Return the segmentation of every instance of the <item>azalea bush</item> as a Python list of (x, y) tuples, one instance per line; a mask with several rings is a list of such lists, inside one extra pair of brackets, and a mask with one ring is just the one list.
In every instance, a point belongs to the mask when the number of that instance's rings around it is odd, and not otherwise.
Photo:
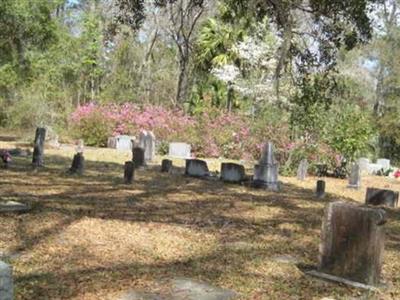
[[(141, 130), (150, 130), (154, 132), (160, 145), (159, 149), (162, 154), (166, 153), (168, 142), (185, 142), (192, 145), (193, 155), (201, 157), (222, 157), (234, 159), (258, 159), (264, 142), (268, 140), (273, 141), (279, 153), (285, 149), (290, 142), (288, 128), (283, 125), (279, 126), (269, 124), (267, 119), (254, 120), (244, 115), (224, 112), (217, 109), (210, 109), (193, 116), (186, 115), (182, 110), (170, 109), (158, 106), (147, 106), (143, 108), (133, 104), (111, 105), (101, 105), (94, 103), (89, 103), (77, 108), (70, 117), (70, 123), (75, 137), (84, 139), (87, 145), (100, 146), (106, 145), (108, 137), (123, 134), (137, 136)], [(285, 158), (284, 154), (278, 157)]]

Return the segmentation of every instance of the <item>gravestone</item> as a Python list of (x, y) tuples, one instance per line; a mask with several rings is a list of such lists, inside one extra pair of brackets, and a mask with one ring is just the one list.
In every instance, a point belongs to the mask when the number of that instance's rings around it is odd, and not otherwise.
[(279, 190), (278, 173), (278, 164), (275, 159), (274, 155), (274, 151), (272, 143), (268, 142), (265, 146), (263, 150), (259, 164), (254, 166), (253, 186), (257, 188), (265, 188), (273, 190)]
[(0, 213), (22, 213), (27, 212), (31, 210), (31, 206), (30, 205), (14, 201), (0, 201)]
[(77, 139), (76, 145), (76, 149), (75, 147), (76, 153), (83, 153), (84, 151), (84, 143), (83, 139), (79, 139), (78, 141)]
[(360, 167), (360, 171), (361, 173), (365, 173), (369, 174), (369, 168), (370, 160), (367, 158), (359, 158), (357, 162), (358, 163)]
[(191, 158), (191, 145), (185, 143), (181, 143), (175, 142), (169, 144), (169, 152), (168, 156), (176, 158), (188, 159)]
[(325, 197), (325, 189), (326, 185), (325, 181), (321, 180), (319, 180), (317, 181), (316, 190), (316, 197), (319, 199), (321, 199)]
[(197, 159), (187, 159), (186, 162), (185, 171), (185, 175), (187, 175), (193, 177), (205, 177), (210, 176), (210, 174), (206, 161), (201, 160)]
[(383, 225), (386, 221), (385, 210), (358, 206), (342, 202), (328, 203), (322, 225), (322, 235), (320, 248), (319, 265), (319, 272), (325, 274), (331, 275), (333, 280), (341, 281), (343, 279), (355, 283), (359, 283), (370, 286), (375, 286), (379, 284), (380, 280), (381, 271), (384, 247), (384, 227)]
[(189, 278), (175, 278), (172, 283), (173, 284), (172, 291), (172, 297), (168, 299), (181, 300), (228, 300), (233, 299), (237, 297), (237, 295), (234, 291), (213, 286), (207, 283), (195, 281)]
[(43, 162), (44, 162), (43, 158), (44, 154), (44, 145), (46, 134), (46, 129), (44, 128), (37, 128), (36, 130), (34, 144), (34, 149), (33, 154), (32, 163), (34, 167), (39, 167), (43, 166)]
[(117, 141), (116, 137), (109, 137), (107, 141), (107, 148), (109, 148), (116, 149), (117, 145)]
[(139, 137), (139, 145), (143, 150), (144, 148), (145, 161), (150, 161), (154, 160), (156, 148), (156, 142), (155, 135), (150, 131), (143, 130), (140, 134)]
[(390, 207), (398, 207), (399, 192), (396, 192), (391, 190), (383, 189), (371, 188), (367, 188), (366, 197), (366, 204), (369, 205), (382, 205)]
[(352, 166), (351, 171), (349, 178), (349, 182), (348, 187), (357, 189), (360, 187), (361, 183), (361, 177), (360, 166), (356, 163), (355, 162)]
[(127, 150), (131, 151), (133, 146), (132, 147), (133, 141), (132, 143), (133, 137), (126, 135), (119, 135), (115, 137), (115, 149), (120, 150), (122, 151)]
[(309, 165), (307, 160), (306, 159), (302, 159), (298, 167), (297, 174), (297, 179), (304, 181), (306, 177), (307, 176), (308, 168)]
[(385, 171), (391, 168), (390, 160), (381, 158), (382, 159), (377, 159), (377, 160), (376, 164), (381, 166), (381, 170), (382, 169)]
[(161, 168), (161, 172), (165, 172), (167, 173), (171, 172), (171, 171), (173, 164), (172, 160), (167, 159), (163, 159), (162, 161)]
[(84, 171), (84, 157), (82, 152), (79, 152), (74, 155), (72, 162), (71, 167), (68, 171), (72, 174), (77, 174), (82, 175)]
[(232, 163), (222, 163), (221, 166), (221, 180), (225, 182), (236, 183), (240, 183), (245, 180), (245, 169), (243, 165)]
[(325, 164), (317, 164), (315, 165), (316, 169), (316, 176), (319, 177), (326, 177), (328, 174), (328, 166)]
[(124, 183), (127, 184), (132, 184), (134, 179), (134, 172), (135, 166), (133, 161), (126, 161), (124, 167)]
[(379, 164), (369, 163), (371, 164), (368, 164), (367, 170), (368, 174), (377, 174), (382, 168), (383, 167)]
[(12, 271), (12, 267), (4, 262), (0, 261), (0, 300), (13, 300), (13, 284)]
[(132, 159), (134, 163), (135, 168), (141, 167), (145, 165), (145, 156), (144, 149), (140, 147), (134, 147), (132, 151), (133, 157)]

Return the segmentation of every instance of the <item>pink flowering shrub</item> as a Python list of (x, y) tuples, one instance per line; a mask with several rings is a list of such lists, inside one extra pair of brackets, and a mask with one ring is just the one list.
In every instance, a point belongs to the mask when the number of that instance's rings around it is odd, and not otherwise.
[[(84, 139), (87, 145), (105, 146), (108, 136), (124, 134), (138, 136), (140, 130), (152, 130), (162, 145), (161, 149), (165, 152), (167, 143), (172, 142), (186, 142), (192, 145), (192, 152), (197, 157), (222, 157), (236, 159), (258, 159), (264, 142), (268, 140), (272, 141), (279, 152), (285, 152), (287, 145), (290, 144), (288, 126), (271, 126), (264, 120), (255, 121), (243, 115), (224, 112), (210, 108), (204, 113), (193, 116), (186, 115), (183, 111), (175, 109), (168, 109), (163, 107), (150, 105), (143, 108), (133, 104), (114, 105), (116, 104), (102, 105), (89, 103), (77, 108), (69, 118), (76, 137)], [(279, 157), (284, 160), (284, 154)]]

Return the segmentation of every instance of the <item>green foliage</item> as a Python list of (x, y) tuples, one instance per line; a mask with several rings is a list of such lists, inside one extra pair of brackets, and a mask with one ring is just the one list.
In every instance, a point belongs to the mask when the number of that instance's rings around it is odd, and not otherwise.
[(373, 136), (374, 130), (371, 125), (370, 117), (367, 113), (363, 112), (360, 108), (350, 104), (335, 109), (330, 115), (330, 126), (327, 131), (326, 138), (327, 142), (337, 151), (345, 157), (347, 161), (353, 161), (362, 155), (365, 155), (368, 150), (368, 144)]

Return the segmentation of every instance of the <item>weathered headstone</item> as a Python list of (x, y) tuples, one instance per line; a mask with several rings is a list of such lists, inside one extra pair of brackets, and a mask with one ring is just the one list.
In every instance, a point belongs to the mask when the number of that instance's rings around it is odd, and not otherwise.
[(191, 158), (191, 145), (184, 143), (179, 143), (175, 142), (169, 144), (169, 152), (168, 156), (178, 158), (187, 159)]
[(34, 149), (33, 154), (32, 163), (34, 167), (38, 167), (43, 166), (44, 158), (43, 159), (44, 151), (44, 145), (46, 134), (46, 129), (44, 128), (37, 128), (36, 130), (34, 144)]
[(238, 183), (240, 183), (245, 180), (245, 169), (243, 165), (232, 163), (222, 163), (221, 166), (221, 180), (225, 182)]
[(391, 163), (389, 159), (380, 158), (382, 159), (377, 159), (377, 160), (376, 164), (380, 165), (383, 170), (385, 171), (389, 169), (390, 169), (391, 165)]
[(133, 161), (126, 161), (124, 167), (124, 180), (125, 184), (132, 184), (134, 179), (134, 172), (135, 166)]
[(186, 175), (194, 177), (206, 177), (210, 175), (210, 174), (206, 161), (201, 160), (197, 159), (187, 159), (186, 162), (185, 171), (185, 175)]
[(141, 167), (145, 165), (145, 158), (144, 149), (140, 147), (134, 147), (132, 151), (133, 156), (133, 160), (135, 168)]
[(116, 149), (117, 145), (117, 141), (116, 137), (109, 137), (107, 141), (107, 148), (109, 148)]
[(361, 183), (361, 177), (360, 166), (356, 163), (355, 162), (352, 166), (351, 171), (349, 178), (349, 182), (348, 187), (357, 189), (360, 187)]
[(31, 206), (30, 205), (14, 201), (0, 201), (0, 213), (22, 213), (27, 212), (31, 210)]
[(0, 261), (0, 300), (13, 300), (14, 293), (13, 288), (12, 267), (4, 262)]
[(172, 160), (167, 159), (163, 159), (161, 165), (161, 172), (165, 172), (167, 173), (171, 172), (171, 171), (173, 164)]
[(391, 190), (383, 189), (371, 188), (367, 188), (366, 197), (366, 204), (369, 205), (382, 205), (390, 207), (398, 207), (399, 192), (396, 192)]
[(360, 168), (360, 172), (363, 173), (367, 173), (368, 175), (369, 171), (369, 167), (370, 161), (368, 158), (359, 158), (357, 162), (359, 164)]
[(331, 275), (339, 281), (343, 279), (356, 283), (360, 283), (366, 285), (375, 286), (379, 284), (380, 280), (384, 246), (384, 229), (383, 225), (386, 221), (385, 211), (381, 209), (357, 206), (342, 202), (328, 203), (322, 225), (322, 238), (320, 247), (319, 268), (319, 272)]
[(278, 173), (278, 164), (274, 156), (274, 152), (272, 143), (268, 142), (265, 146), (263, 150), (261, 158), (258, 165), (255, 165), (254, 170), (253, 182), (253, 186), (257, 188), (265, 188), (273, 190), (279, 190)]
[(298, 165), (297, 175), (297, 179), (304, 181), (307, 176), (308, 168), (308, 164), (309, 166), (307, 159), (303, 159), (302, 161), (301, 159), (299, 166)]
[(317, 181), (316, 190), (316, 197), (319, 199), (321, 199), (325, 197), (325, 189), (326, 185), (324, 180), (319, 180)]
[(71, 167), (69, 170), (69, 172), (73, 174), (77, 174), (82, 175), (84, 171), (84, 157), (82, 152), (79, 152), (74, 155), (72, 162)]
[(143, 130), (140, 134), (139, 137), (139, 145), (143, 150), (144, 148), (145, 157), (145, 161), (150, 161), (154, 160), (156, 148), (156, 139), (154, 134), (150, 131)]

